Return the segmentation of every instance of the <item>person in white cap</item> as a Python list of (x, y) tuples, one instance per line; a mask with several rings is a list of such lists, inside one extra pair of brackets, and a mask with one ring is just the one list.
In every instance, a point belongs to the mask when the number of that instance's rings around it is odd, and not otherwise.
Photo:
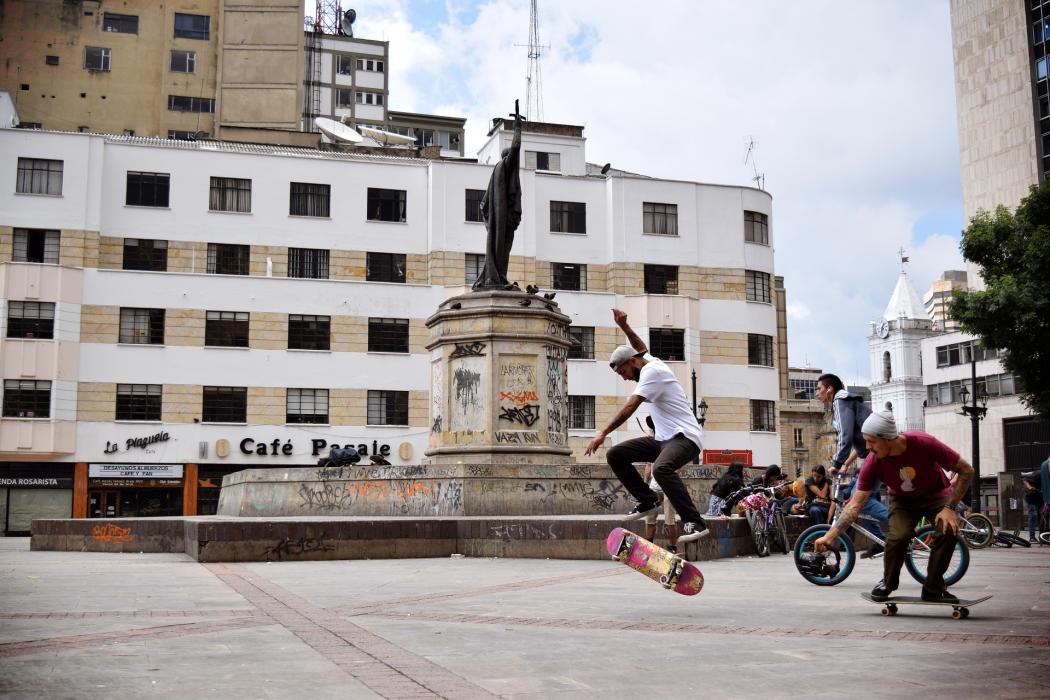
[[(885, 601), (899, 585), (899, 575), (913, 534), (920, 519), (924, 516), (937, 527), (939, 533), (934, 540), (921, 596), (924, 601), (951, 603), (959, 600), (946, 589), (943, 577), (955, 547), (959, 524), (955, 508), (966, 493), (974, 474), (973, 467), (954, 450), (933, 436), (921, 431), (898, 432), (892, 413), (888, 411), (875, 411), (865, 420), (861, 429), (869, 453), (861, 468), (855, 491), (839, 519), (825, 535), (814, 542), (814, 550), (823, 551), (854, 523), (866, 503), (877, 480), (886, 484), (891, 499), (885, 549), (883, 578), (871, 591), (872, 599)], [(958, 473), (954, 484), (950, 484), (945, 471)]]
[(678, 542), (694, 541), (707, 534), (706, 526), (677, 471), (698, 456), (702, 447), (703, 434), (684, 389), (664, 362), (649, 354), (646, 345), (627, 323), (627, 313), (613, 308), (614, 320), (628, 338), (630, 344), (617, 347), (610, 356), (610, 367), (626, 381), (634, 381), (639, 384), (619, 412), (586, 447), (585, 454), (590, 455), (599, 449), (608, 435), (627, 420), (643, 402), (648, 403), (648, 409), (655, 426), (655, 435), (627, 440), (610, 448), (606, 456), (609, 465), (631, 495), (639, 503), (627, 515), (627, 519), (641, 519), (659, 508), (658, 496), (634, 467), (634, 463), (652, 462), (652, 476), (683, 521)]

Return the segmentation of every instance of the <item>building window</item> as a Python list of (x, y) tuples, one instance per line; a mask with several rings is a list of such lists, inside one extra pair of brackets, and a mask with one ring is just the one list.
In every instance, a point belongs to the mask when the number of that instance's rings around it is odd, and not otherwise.
[(150, 384), (118, 384), (116, 391), (116, 420), (145, 421), (160, 421), (162, 417), (162, 385)]
[(368, 390), (367, 395), (367, 425), (391, 425), (408, 426), (408, 402), (409, 392), (402, 391)]
[(568, 330), (569, 332), (569, 339), (572, 344), (568, 350), (568, 359), (594, 359), (594, 327), (574, 326), (570, 326)]
[(206, 311), (205, 346), (222, 347), (248, 347), (249, 327), (249, 312), (214, 311)]
[(465, 253), (465, 275), (464, 280), (465, 284), (473, 284), (482, 275), (485, 264), (485, 254)]
[(337, 55), (337, 72), (341, 74), (348, 75), (352, 74), (353, 60), (352, 56), (346, 55)]
[(676, 204), (670, 204), (643, 202), (643, 233), (678, 236), (678, 216)]
[(328, 250), (319, 249), (288, 248), (288, 277), (294, 278), (329, 279), (329, 264), (330, 254)]
[(684, 346), (684, 329), (658, 329), (650, 328), (649, 333), (649, 352), (654, 356), (665, 361), (685, 361)]
[(48, 418), (50, 414), (51, 382), (35, 380), (4, 380), (4, 388), (2, 412), (3, 417), (30, 418)]
[(988, 360), (997, 358), (999, 354), (997, 349), (984, 347), (978, 343), (969, 341), (936, 347), (937, 367), (944, 367), (968, 364), (972, 356), (974, 360), (979, 361)]
[(214, 98), (208, 98), (187, 96), (169, 95), (168, 100), (168, 110), (178, 112), (205, 113), (214, 113)]
[(6, 337), (11, 338), (36, 339), (53, 339), (54, 333), (55, 303), (49, 302), (9, 301), (8, 305), (7, 328)]
[(744, 211), (745, 241), (768, 245), (769, 241), (768, 236), (768, 219), (767, 215), (761, 213), (750, 211)]
[(367, 188), (367, 219), (373, 221), (406, 222), (407, 192), (403, 190), (398, 190), (374, 188)]
[(290, 314), (288, 325), (288, 339), (287, 344), (289, 349), (306, 350), (330, 350), (330, 316)]
[(572, 430), (593, 430), (595, 427), (595, 397), (591, 396), (569, 395), (569, 423), (568, 428)]
[(93, 47), (87, 46), (85, 50), (84, 68), (89, 70), (98, 71), (111, 71), (111, 49), (102, 47)]
[(330, 199), (331, 187), (327, 184), (322, 184), (290, 182), (290, 203), (289, 214), (295, 216), (305, 216), (326, 218), (330, 216)]
[(126, 194), (126, 206), (169, 207), (170, 174), (165, 173), (138, 172), (129, 171), (127, 175)]
[(105, 12), (103, 16), (103, 30), (111, 32), (138, 34), (139, 18), (135, 15), (128, 15)]
[(60, 57), (56, 55), (46, 55), (45, 58), (45, 64), (48, 65), (56, 66), (60, 64)]
[(539, 170), (544, 171), (560, 172), (560, 154), (552, 152), (530, 151), (525, 151), (525, 169)]
[(167, 267), (168, 241), (164, 240), (125, 238), (123, 245), (123, 260), (122, 269), (127, 270), (158, 271), (166, 271)]
[(770, 282), (770, 275), (764, 272), (745, 270), (746, 286), (746, 300), (771, 303)]
[[(43, 127), (42, 123), (36, 122), (20, 121), (18, 125), (14, 128), (22, 129), (33, 130), (41, 130)], [(25, 91), (29, 89), (29, 84), (22, 84), (22, 90)]]
[(174, 37), (203, 40), (208, 40), (210, 37), (210, 17), (208, 16), (190, 14), (175, 12)]
[(336, 102), (338, 107), (351, 107), (353, 104), (353, 90), (349, 89), (336, 89)]
[(406, 259), (405, 254), (383, 253), (377, 253), (367, 252), (366, 257), (366, 280), (371, 281), (404, 283), (406, 279), (405, 275)]
[(384, 318), (368, 318), (368, 352), (377, 352), (409, 353), (409, 323), (408, 319)]
[(247, 391), (244, 387), (203, 386), (202, 423), (246, 423)]
[(384, 95), (380, 93), (360, 91), (356, 91), (356, 100), (357, 104), (382, 106), (384, 102)]
[(384, 71), (384, 61), (381, 60), (358, 58), (356, 62), (357, 71), (358, 70), (383, 73)]
[(793, 439), (794, 449), (804, 449), (803, 433), (803, 429), (799, 428), (793, 428)]
[[(1012, 395), (1023, 392), (1023, 387), (1019, 385), (1019, 381), (1011, 374), (999, 374), (977, 377), (977, 397), (986, 396), (992, 398)], [(968, 378), (963, 380), (955, 380), (927, 386), (928, 397), (927, 402), (929, 406), (947, 405), (954, 403), (961, 403), (961, 391), (964, 386), (972, 398), (973, 392), (972, 381)]]
[(748, 364), (772, 367), (774, 365), (773, 352), (773, 339), (771, 336), (758, 334), (748, 334)]
[(551, 266), (552, 288), (561, 290), (584, 291), (587, 289), (587, 266), (580, 264), (561, 263), (553, 262)]
[(470, 222), (484, 222), (485, 220), (482, 211), (481, 205), (485, 195), (485, 190), (469, 189), (465, 189), (465, 221)]
[[(197, 137), (196, 136), (198, 132), (175, 130), (168, 130), (168, 139), (173, 140), (195, 141)], [(204, 137), (208, 136), (205, 132)]]
[(774, 402), (765, 400), (750, 400), (751, 414), (751, 431), (775, 432), (775, 415)]
[(13, 262), (58, 264), (60, 259), (60, 232), (54, 231), (31, 229), (15, 229), (13, 237)]
[(219, 177), (211, 176), (210, 184), (209, 210), (214, 211), (249, 213), (251, 209), (251, 199), (252, 181), (247, 179)]
[(550, 201), (550, 232), (586, 234), (586, 204), (577, 202)]
[(137, 308), (120, 308), (119, 335), (117, 342), (127, 344), (143, 344), (162, 345), (164, 341), (165, 309)]
[(678, 267), (670, 265), (655, 265), (645, 264), (643, 270), (644, 293), (651, 294), (678, 294)]
[(889, 382), (892, 377), (892, 362), (890, 353), (886, 350), (883, 354), (883, 381)]
[(26, 158), (18, 158), (17, 165), (17, 172), (16, 193), (33, 194), (61, 195), (63, 187), (63, 161), (57, 160)]
[(286, 422), (290, 424), (327, 424), (329, 420), (329, 389), (295, 389), (289, 388), (286, 395)]
[(171, 50), (170, 55), (170, 71), (184, 73), (195, 73), (196, 52), (192, 51), (176, 50)]
[(249, 275), (250, 246), (246, 245), (209, 243), (207, 251), (207, 274)]
[(796, 399), (816, 399), (816, 380), (807, 380), (791, 378), (789, 382), (792, 397)]

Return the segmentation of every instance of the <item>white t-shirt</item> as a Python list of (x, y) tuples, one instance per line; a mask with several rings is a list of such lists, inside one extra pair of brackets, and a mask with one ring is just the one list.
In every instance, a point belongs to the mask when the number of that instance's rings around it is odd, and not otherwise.
[(648, 408), (655, 427), (655, 440), (666, 441), (681, 433), (702, 449), (703, 432), (690, 408), (690, 403), (681, 385), (673, 373), (662, 360), (647, 353), (643, 357), (648, 361), (641, 370), (637, 386), (633, 394), (641, 397), (649, 404)]

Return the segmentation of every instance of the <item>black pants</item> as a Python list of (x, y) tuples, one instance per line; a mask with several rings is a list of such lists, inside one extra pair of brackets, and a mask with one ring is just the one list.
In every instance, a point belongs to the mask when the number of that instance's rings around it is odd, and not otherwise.
[[(893, 591), (899, 586), (899, 575), (917, 524), (923, 516), (933, 524), (938, 513), (949, 502), (948, 498), (930, 498), (915, 500), (892, 497), (889, 510), (889, 520), (885, 546), (883, 582)], [(939, 529), (937, 534), (934, 538), (927, 568), (927, 578), (923, 588), (940, 594), (945, 591), (944, 575), (953, 556), (957, 538), (953, 535), (946, 534)]]
[(653, 462), (653, 476), (684, 522), (703, 523), (702, 518), (676, 471), (699, 455), (699, 447), (681, 433), (669, 440), (660, 442), (650, 437), (642, 437), (628, 440), (609, 449), (607, 456), (609, 465), (631, 495), (641, 503), (654, 503), (659, 499), (634, 466), (637, 462)]

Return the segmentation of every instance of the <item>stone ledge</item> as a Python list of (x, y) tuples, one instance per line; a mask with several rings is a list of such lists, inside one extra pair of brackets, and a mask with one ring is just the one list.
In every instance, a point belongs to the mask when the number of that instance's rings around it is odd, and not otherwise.
[[(619, 526), (642, 533), (645, 525), (640, 521), (626, 522), (616, 516), (533, 516), (529, 517), (387, 518), (354, 517), (244, 518), (215, 516), (161, 518), (67, 519), (33, 520), (31, 549), (35, 551), (75, 551), (183, 553), (200, 562), (227, 562), (447, 557), (455, 553), (475, 557), (503, 557), (605, 560), (609, 557), (604, 544), (609, 531)], [(709, 519), (710, 536), (686, 546), (684, 555), (692, 561), (755, 554), (749, 527), (743, 518)], [(805, 518), (788, 518), (788, 528), (792, 539), (805, 527)]]

